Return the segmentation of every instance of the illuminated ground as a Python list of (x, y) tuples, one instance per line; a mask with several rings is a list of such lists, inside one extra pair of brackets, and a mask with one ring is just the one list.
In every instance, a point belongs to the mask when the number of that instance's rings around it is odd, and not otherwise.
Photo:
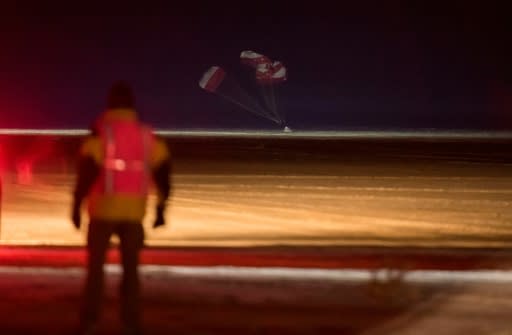
[[(512, 253), (510, 248), (512, 209), (512, 161), (508, 143), (397, 142), (323, 142), (314, 144), (273, 142), (189, 141), (172, 143), (175, 160), (174, 191), (168, 214), (169, 226), (155, 231), (150, 228), (151, 214), (146, 221), (148, 249), (142, 254), (146, 329), (151, 334), (444, 334), (508, 334), (512, 326), (508, 312), (512, 306)], [(70, 333), (76, 323), (76, 312), (82, 278), (84, 230), (75, 232), (68, 219), (73, 179), (71, 165), (65, 160), (31, 175), (12, 171), (5, 174), (0, 256), (0, 290), (5, 293), (0, 307), (2, 330), (11, 334)], [(118, 267), (109, 266), (109, 287), (103, 327), (104, 334), (116, 334)], [(113, 264), (119, 260), (114, 251), (109, 259)]]
[[(237, 158), (245, 148), (230, 147), (223, 159), (215, 160), (216, 154), (202, 148), (209, 155), (202, 160), (187, 159), (177, 160), (177, 170), (173, 178), (174, 191), (167, 215), (168, 226), (157, 231), (149, 229), (152, 218), (151, 203), (146, 221), (148, 245), (155, 246), (200, 245), (212, 246), (291, 245), (337, 245), (477, 247), (508, 247), (512, 229), (512, 168), (502, 153), (484, 152), (456, 152), (457, 148), (440, 153), (417, 150), (405, 151), (399, 146), (373, 148), (365, 144), (335, 147), (338, 152), (317, 154), (294, 152), (281, 160), (281, 152), (268, 153), (262, 158)], [(77, 245), (83, 243), (84, 233), (74, 232), (68, 219), (73, 178), (69, 167), (62, 166), (48, 172), (34, 173), (30, 180), (12, 172), (4, 175), (1, 242), (8, 245)], [(249, 147), (257, 156), (266, 147)]]

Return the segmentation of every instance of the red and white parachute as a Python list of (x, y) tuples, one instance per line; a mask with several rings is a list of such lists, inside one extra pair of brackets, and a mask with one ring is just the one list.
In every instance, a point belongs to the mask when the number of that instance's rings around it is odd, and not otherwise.
[(287, 80), (287, 71), (283, 64), (278, 61), (274, 61), (274, 62), (260, 66), (256, 67), (256, 80), (261, 84), (272, 84), (281, 83)]
[(256, 68), (261, 65), (266, 64), (270, 64), (271, 60), (266, 56), (262, 55), (250, 50), (245, 50), (247, 51), (242, 51), (240, 55), (240, 59), (242, 64), (248, 65), (254, 68)]
[(227, 74), (225, 70), (218, 66), (212, 66), (205, 72), (199, 81), (199, 86), (207, 92), (214, 93), (248, 111), (278, 123), (279, 121), (261, 107), (257, 100), (252, 97), (243, 89), (241, 87), (236, 80), (229, 76)]
[(254, 77), (256, 82), (260, 87), (259, 89), (263, 98), (265, 105), (273, 116), (278, 120), (279, 124), (284, 125), (285, 123), (285, 117), (282, 110), (278, 105), (278, 95), (275, 91), (277, 90), (276, 85), (283, 83), (287, 80), (287, 70), (283, 63), (279, 61), (273, 60), (269, 57), (251, 50), (246, 50), (241, 52), (240, 56), (240, 60), (242, 64), (250, 66), (254, 71)]
[(225, 71), (221, 68), (217, 66), (213, 66), (207, 70), (203, 75), (199, 82), (199, 86), (209, 92), (215, 92), (219, 86), (220, 86), (226, 75)]
[(265, 55), (249, 50), (241, 51), (240, 58), (240, 62), (252, 71), (252, 75), (262, 97), (265, 107), (258, 103), (258, 99), (248, 94), (238, 83), (235, 79), (227, 75), (226, 71), (218, 66), (212, 66), (205, 72), (199, 81), (199, 86), (208, 92), (216, 94), (249, 111), (273, 121), (280, 125), (285, 125), (285, 120), (284, 115), (278, 106), (276, 90), (275, 86), (284, 82), (287, 80), (287, 70), (282, 62), (273, 60)]
[(241, 63), (253, 67), (255, 70), (255, 77), (256, 81), (262, 84), (268, 84), (281, 83), (287, 80), (287, 70), (285, 66), (279, 61), (273, 61), (268, 57), (250, 50), (246, 50), (241, 52), (240, 57)]

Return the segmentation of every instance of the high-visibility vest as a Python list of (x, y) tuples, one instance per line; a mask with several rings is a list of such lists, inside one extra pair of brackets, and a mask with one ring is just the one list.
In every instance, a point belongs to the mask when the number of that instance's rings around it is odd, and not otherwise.
[(153, 135), (150, 128), (134, 120), (117, 120), (102, 123), (99, 128), (99, 134), (102, 140), (104, 156), (102, 170), (93, 188), (92, 192), (98, 195), (134, 195), (143, 197), (147, 195), (149, 190), (150, 176), (151, 172), (150, 165), (150, 152), (153, 140)]

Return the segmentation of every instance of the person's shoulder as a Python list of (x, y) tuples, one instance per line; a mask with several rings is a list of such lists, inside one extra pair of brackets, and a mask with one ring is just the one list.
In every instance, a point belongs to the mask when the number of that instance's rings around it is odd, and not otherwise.
[(152, 152), (153, 159), (155, 162), (159, 162), (170, 159), (171, 153), (168, 145), (166, 141), (161, 137), (155, 135), (153, 143)]
[(81, 146), (80, 153), (83, 156), (91, 156), (95, 158), (98, 158), (101, 154), (101, 147), (102, 149), (101, 141), (100, 137), (94, 134), (93, 134), (86, 136), (83, 141)]
[(170, 150), (168, 146), (167, 141), (162, 137), (155, 133), (155, 129), (150, 125), (144, 122), (140, 122), (141, 125), (145, 130), (150, 132), (152, 136), (151, 153), (151, 157), (152, 165), (156, 166), (162, 163), (162, 162), (170, 160), (171, 156)]
[(155, 136), (154, 139), (154, 148), (157, 152), (158, 151), (162, 152), (162, 154), (170, 154), (169, 145), (168, 147), (167, 141), (163, 138), (159, 136)]

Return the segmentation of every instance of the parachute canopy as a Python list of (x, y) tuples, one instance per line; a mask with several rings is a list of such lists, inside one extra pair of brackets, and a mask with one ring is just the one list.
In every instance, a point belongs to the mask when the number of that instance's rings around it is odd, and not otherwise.
[(249, 50), (245, 50), (240, 53), (240, 62), (249, 69), (255, 84), (252, 88), (253, 93), (259, 93), (260, 99), (243, 88), (236, 79), (226, 73), (223, 69), (218, 66), (212, 66), (204, 73), (199, 82), (199, 86), (208, 92), (213, 93), (235, 104), (244, 109), (274, 122), (280, 125), (285, 125), (285, 115), (281, 108), (279, 108), (278, 97), (276, 93), (277, 85), (287, 80), (287, 70), (281, 61), (275, 61), (265, 55)]
[(239, 106), (248, 111), (271, 120), (277, 123), (279, 122), (275, 117), (263, 109), (255, 98), (248, 94), (239, 84), (235, 79), (228, 75), (223, 69), (218, 66), (212, 66), (205, 72), (199, 81), (199, 86), (203, 89), (209, 92), (217, 95)]
[(199, 86), (205, 90), (209, 92), (215, 92), (220, 85), (224, 79), (226, 74), (224, 70), (217, 66), (212, 66), (205, 72), (199, 82)]
[(285, 123), (285, 116), (279, 107), (278, 98), (278, 94), (276, 94), (276, 86), (286, 81), (287, 79), (287, 70), (282, 62), (273, 60), (265, 55), (249, 50), (245, 50), (240, 53), (240, 62), (245, 65), (247, 65), (254, 70), (254, 78), (264, 102), (269, 112), (281, 125)]
[(287, 71), (282, 62), (278, 61), (273, 61), (268, 57), (250, 50), (241, 51), (240, 58), (241, 63), (249, 66), (255, 68), (255, 77), (257, 82), (261, 84), (268, 84), (281, 83), (287, 80)]
[(268, 57), (250, 50), (245, 50), (247, 51), (242, 51), (240, 55), (240, 59), (242, 64), (248, 65), (254, 68), (256, 68), (259, 66), (272, 63), (271, 62), (271, 61)]
[(263, 66), (258, 66), (256, 69), (256, 79), (258, 83), (262, 84), (266, 84), (281, 83), (287, 80), (287, 70), (282, 63), (278, 61), (275, 61), (270, 64), (266, 64)]

